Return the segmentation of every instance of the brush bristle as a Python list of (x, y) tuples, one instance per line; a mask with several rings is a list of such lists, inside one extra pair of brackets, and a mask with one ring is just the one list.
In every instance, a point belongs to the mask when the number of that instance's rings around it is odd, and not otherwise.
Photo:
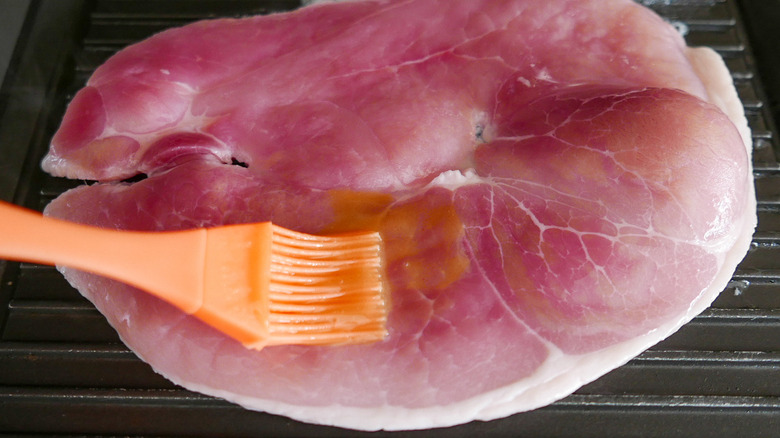
[(274, 343), (338, 344), (343, 343), (370, 342), (380, 340), (386, 336), (387, 307), (382, 278), (381, 238), (378, 233), (359, 233), (337, 236), (316, 236), (292, 231), (274, 225), (271, 265), (271, 279), (269, 301), (269, 330)]

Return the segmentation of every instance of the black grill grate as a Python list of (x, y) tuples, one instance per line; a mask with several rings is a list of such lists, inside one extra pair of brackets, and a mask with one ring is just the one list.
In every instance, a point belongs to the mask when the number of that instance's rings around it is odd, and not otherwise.
[[(473, 423), (444, 430), (412, 432), (408, 435), (465, 436), (483, 435), (510, 436), (780, 436), (780, 193), (778, 132), (773, 124), (735, 0), (643, 0), (645, 4), (686, 28), (688, 44), (712, 46), (725, 57), (748, 113), (754, 139), (754, 160), (760, 222), (750, 253), (738, 269), (733, 281), (712, 307), (673, 336), (618, 369), (547, 408), (488, 423)], [(0, 433), (207, 436), (361, 436), (357, 432), (307, 425), (267, 414), (246, 411), (223, 401), (185, 391), (160, 377), (124, 347), (99, 313), (62, 279), (53, 267), (0, 262)], [(298, 7), (298, 1), (208, 0), (132, 1), (34, 0), (14, 57), (15, 65), (0, 94), (0, 161), (15, 179), (14, 187), (4, 184), (1, 198), (39, 209), (67, 188), (81, 183), (46, 176), (36, 167), (62, 114), (65, 103), (98, 65), (118, 49), (163, 29), (203, 18), (273, 12)]]

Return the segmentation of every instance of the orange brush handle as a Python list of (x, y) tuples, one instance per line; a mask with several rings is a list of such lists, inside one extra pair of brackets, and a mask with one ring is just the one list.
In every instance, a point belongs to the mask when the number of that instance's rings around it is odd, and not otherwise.
[(164, 299), (188, 313), (193, 313), (201, 307), (203, 300), (203, 280), (204, 256), (206, 249), (206, 229), (169, 232), (140, 232), (108, 230), (47, 217), (35, 212), (0, 201), (0, 258), (54, 265), (62, 265), (94, 273), (127, 283), (153, 293), (161, 290), (165, 291)]
[(357, 234), (338, 237), (319, 237), (285, 230), (268, 222), (169, 232), (139, 232), (108, 230), (55, 219), (0, 201), (0, 258), (67, 266), (118, 280), (137, 287), (168, 302), (239, 341), (249, 348), (258, 349), (268, 345), (352, 343), (381, 340), (385, 335), (385, 306), (381, 279), (380, 238), (377, 233)]

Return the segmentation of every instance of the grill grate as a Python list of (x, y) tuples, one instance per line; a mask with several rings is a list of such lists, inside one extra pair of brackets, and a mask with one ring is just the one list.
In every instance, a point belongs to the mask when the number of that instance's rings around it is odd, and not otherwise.
[[(412, 436), (534, 435), (557, 436), (777, 436), (780, 426), (780, 165), (777, 160), (778, 140), (735, 0), (643, 0), (645, 4), (686, 29), (689, 45), (711, 45), (725, 57), (746, 107), (753, 134), (759, 223), (752, 248), (728, 287), (713, 306), (673, 336), (623, 366), (549, 407), (487, 423), (473, 423), (444, 430), (412, 432)], [(0, 433), (210, 436), (359, 436), (363, 433), (302, 424), (280, 417), (244, 410), (223, 401), (185, 391), (159, 376), (124, 347), (99, 313), (63, 280), (54, 269), (31, 264), (0, 263)], [(119, 49), (162, 29), (203, 18), (273, 12), (298, 7), (298, 1), (208, 0), (139, 1), (105, 0), (95, 1), (34, 1), (14, 58), (16, 74), (6, 81), (0, 100), (0, 159), (12, 157), (18, 162), (16, 190), (0, 196), (39, 209), (66, 189), (81, 183), (46, 176), (36, 167), (63, 112), (65, 103), (98, 65)]]

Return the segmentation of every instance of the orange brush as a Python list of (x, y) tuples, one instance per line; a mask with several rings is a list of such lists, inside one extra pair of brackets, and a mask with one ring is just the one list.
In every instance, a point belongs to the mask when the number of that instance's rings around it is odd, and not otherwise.
[(267, 222), (178, 231), (154, 232), (117, 231), (88, 226), (42, 216), (36, 212), (0, 202), (0, 257), (13, 260), (67, 266), (109, 277), (140, 288), (170, 303), (243, 343), (247, 348), (260, 349), (268, 345), (291, 344), (346, 344), (379, 341), (386, 335), (386, 308), (381, 269), (381, 240), (378, 233), (357, 233), (334, 236), (315, 236), (291, 231)]

